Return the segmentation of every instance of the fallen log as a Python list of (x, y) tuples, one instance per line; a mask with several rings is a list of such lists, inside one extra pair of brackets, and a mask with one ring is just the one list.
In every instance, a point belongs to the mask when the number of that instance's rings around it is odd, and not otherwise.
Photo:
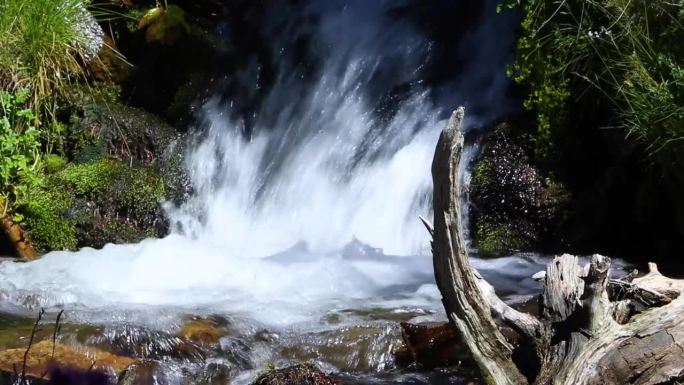
[(0, 196), (0, 229), (4, 234), (4, 236), (11, 244), (16, 256), (26, 261), (34, 260), (38, 257), (36, 251), (23, 228), (13, 220), (12, 216), (8, 214), (2, 214), (5, 206), (2, 198)]
[[(486, 384), (637, 384), (641, 385), (671, 383), (684, 379), (684, 297), (680, 295), (684, 287), (684, 281), (670, 279), (661, 275), (654, 264), (650, 264), (650, 271), (645, 277), (619, 280), (609, 278), (610, 258), (595, 254), (587, 266), (580, 266), (578, 258), (567, 254), (554, 259), (543, 274), (534, 274), (542, 283), (539, 318), (517, 311), (503, 302), (488, 283), (470, 265), (461, 235), (461, 214), (458, 173), (463, 141), (460, 126), (465, 113), (462, 107), (455, 111), (437, 143), (432, 168), (433, 184), (434, 226), (424, 221), (431, 235), (435, 276), (450, 323), (468, 348)], [(513, 344), (502, 334), (498, 321), (516, 330), (522, 343)], [(516, 362), (517, 356), (536, 357), (536, 362)], [(526, 354), (518, 349), (534, 349)]]

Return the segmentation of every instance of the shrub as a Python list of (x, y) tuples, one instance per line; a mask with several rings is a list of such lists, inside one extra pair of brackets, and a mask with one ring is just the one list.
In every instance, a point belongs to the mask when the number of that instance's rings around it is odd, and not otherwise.
[(684, 1), (651, 0), (646, 2), (623, 0), (518, 0), (507, 3), (518, 3), (524, 12), (520, 35), (517, 44), (517, 60), (508, 72), (516, 81), (528, 87), (530, 92), (524, 106), (536, 114), (537, 120), (536, 151), (540, 158), (547, 159), (559, 156), (564, 141), (583, 125), (598, 128), (621, 128), (627, 138), (645, 150), (645, 154), (666, 171), (681, 175), (684, 161)]
[(96, 52), (89, 52), (93, 39), (99, 38), (89, 33), (88, 26), (92, 27), (92, 18), (85, 7), (85, 0), (0, 0), (0, 69), (0, 86), (5, 89), (30, 88), (33, 92), (33, 106), (37, 105), (57, 88), (75, 76), (81, 75), (83, 71), (82, 62)]
[[(32, 110), (25, 107), (30, 93), (27, 89), (21, 89), (13, 93), (0, 90), (0, 160), (0, 193), (4, 197), (4, 201), (8, 204), (20, 199), (25, 194), (28, 187), (39, 183), (40, 146), (40, 132), (33, 126), (34, 114)], [(3, 207), (0, 214), (4, 215), (7, 208)]]

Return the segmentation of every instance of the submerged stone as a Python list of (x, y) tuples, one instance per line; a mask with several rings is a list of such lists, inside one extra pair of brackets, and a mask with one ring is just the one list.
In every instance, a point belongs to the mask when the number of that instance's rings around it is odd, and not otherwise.
[(62, 378), (79, 374), (86, 376), (89, 372), (93, 373), (98, 372), (106, 375), (106, 373), (119, 374), (136, 361), (133, 358), (115, 355), (104, 351), (90, 348), (68, 346), (59, 342), (55, 343), (51, 341), (42, 341), (32, 345), (30, 349), (22, 348), (11, 349), (0, 351), (0, 371), (6, 376), (19, 376), (23, 373), (27, 377), (38, 379), (51, 379), (53, 375)]
[(279, 369), (270, 369), (260, 374), (251, 385), (336, 385), (340, 383), (330, 375), (325, 373), (312, 364), (306, 363), (304, 364), (299, 364)]
[(466, 351), (450, 324), (443, 322), (433, 322), (416, 324), (407, 322), (401, 322), (404, 345), (395, 351), (394, 355), (396, 362), (399, 366), (410, 366), (415, 365), (423, 369), (431, 369), (439, 367), (447, 367), (451, 365), (455, 365), (468, 358)]
[(216, 344), (225, 333), (225, 331), (221, 330), (215, 321), (207, 319), (195, 319), (184, 324), (180, 332), (181, 337), (190, 341), (203, 344)]

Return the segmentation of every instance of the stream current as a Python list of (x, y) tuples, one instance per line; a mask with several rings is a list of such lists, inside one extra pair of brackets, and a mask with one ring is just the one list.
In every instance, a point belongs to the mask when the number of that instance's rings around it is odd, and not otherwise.
[[(516, 17), (497, 15), (492, 0), (471, 8), (457, 1), (437, 1), (426, 11), (420, 1), (308, 1), (295, 8), (274, 6), (263, 34), (272, 38), (272, 54), (278, 64), (268, 85), (262, 78), (258, 59), (248, 60), (245, 69), (231, 76), (249, 89), (245, 98), (259, 99), (245, 115), (244, 100), (219, 93), (202, 107), (185, 162), (195, 192), (183, 205), (165, 205), (173, 229), (169, 236), (126, 245), (108, 245), (99, 250), (87, 248), (74, 252), (54, 251), (31, 263), (0, 262), (0, 334), (11, 335), (13, 325), (29, 322), (39, 308), (47, 309), (46, 325), (63, 309), (65, 313), (61, 339), (137, 357), (158, 360), (156, 383), (249, 383), (270, 361), (278, 366), (311, 359), (326, 370), (353, 373), (359, 382), (458, 383), (464, 379), (443, 374), (386, 372), (393, 367), (392, 352), (401, 341), (398, 321), (446, 320), (434, 281), (428, 235), (417, 216), (431, 217), (431, 186), (430, 165), (437, 138), (451, 111), (460, 104), (466, 105), (466, 130), (477, 131), (509, 110), (505, 67), (511, 56)], [(509, 301), (518, 301), (539, 289), (530, 278), (548, 259), (527, 253), (494, 260), (472, 259), (474, 264)], [(205, 317), (220, 326), (223, 333), (218, 345), (208, 350), (178, 352), (178, 331), (192, 317)], [(305, 67), (293, 47), (306, 40), (308, 55), (316, 56), (316, 68)], [(14, 338), (0, 338), (0, 347), (22, 346), (25, 329)], [(458, 10), (474, 8), (479, 11), (470, 17)], [(473, 18), (469, 27), (450, 25)], [(433, 73), (444, 66), (451, 68), (439, 77)], [(470, 156), (464, 157), (465, 185)], [(419, 17), (435, 17), (434, 26)], [(452, 30), (458, 37), (442, 38)]]

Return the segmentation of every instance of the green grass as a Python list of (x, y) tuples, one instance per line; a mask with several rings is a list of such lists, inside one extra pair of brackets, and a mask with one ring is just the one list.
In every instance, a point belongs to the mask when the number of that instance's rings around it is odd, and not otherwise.
[(508, 71), (516, 81), (528, 87), (530, 92), (524, 106), (537, 116), (536, 150), (540, 158), (547, 159), (557, 157), (563, 144), (582, 125), (597, 125), (597, 129), (621, 129), (627, 138), (642, 149), (644, 157), (659, 165), (667, 172), (681, 174), (684, 162), (684, 0), (651, 0), (646, 2), (629, 0), (514, 0), (523, 10), (523, 19), (517, 45), (517, 61)]
[(86, 37), (77, 27), (88, 17), (85, 0), (0, 0), (0, 88), (11, 90), (26, 88), (33, 90), (33, 106), (37, 106), (54, 91), (74, 77), (83, 75), (82, 58), (86, 44)]

